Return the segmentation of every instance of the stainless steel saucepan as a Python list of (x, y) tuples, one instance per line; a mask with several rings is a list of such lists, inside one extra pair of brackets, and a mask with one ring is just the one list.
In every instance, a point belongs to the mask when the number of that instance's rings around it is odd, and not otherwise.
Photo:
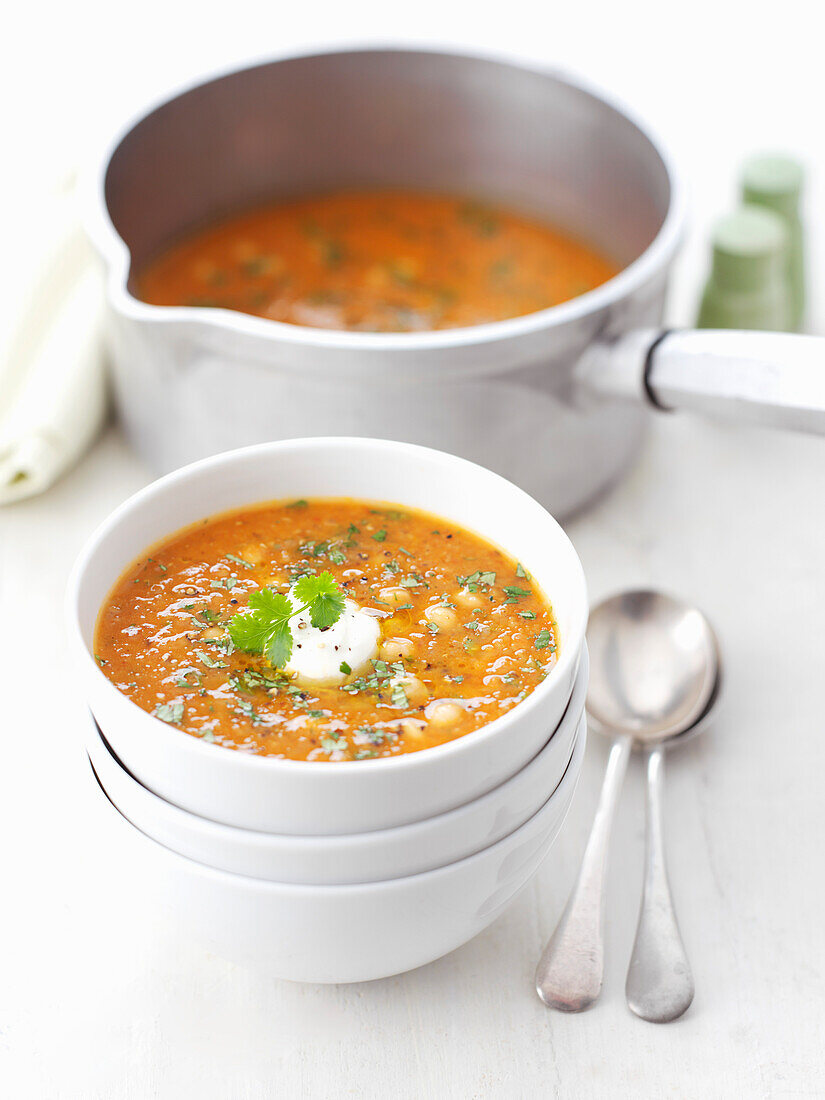
[[(479, 461), (520, 484), (560, 516), (576, 510), (621, 476), (637, 450), (651, 408), (684, 408), (825, 433), (825, 345), (814, 337), (712, 331), (663, 333), (660, 327), (668, 274), (683, 227), (683, 195), (666, 156), (644, 127), (603, 96), (559, 75), (483, 58), (431, 52), (370, 49), (291, 58), (217, 76), (153, 107), (123, 130), (105, 153), (93, 184), (87, 226), (106, 263), (115, 393), (120, 414), (132, 441), (158, 471), (237, 445), (304, 435), (372, 435), (428, 444)], [(158, 307), (140, 302), (130, 291), (130, 272), (180, 233), (225, 212), (277, 197), (362, 185), (397, 186), (466, 193), (514, 206), (555, 222), (621, 262), (623, 270), (603, 286), (554, 308), (506, 321), (449, 331), (388, 334), (336, 332), (293, 326), (220, 309)]]

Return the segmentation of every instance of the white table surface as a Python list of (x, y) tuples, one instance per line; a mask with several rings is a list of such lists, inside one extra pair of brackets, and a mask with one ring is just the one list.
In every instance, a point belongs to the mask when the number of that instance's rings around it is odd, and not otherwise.
[[(49, 495), (0, 511), (0, 739), (0, 1095), (16, 1098), (139, 1098), (378, 1097), (788, 1097), (825, 1095), (825, 740), (822, 619), (825, 608), (825, 443), (665, 416), (657, 421), (641, 462), (617, 492), (568, 526), (583, 559), (594, 598), (636, 583), (662, 586), (698, 601), (715, 622), (725, 654), (727, 687), (713, 731), (668, 760), (666, 825), (674, 893), (697, 984), (695, 1004), (681, 1022), (658, 1028), (638, 1021), (624, 1006), (623, 986), (640, 896), (644, 825), (641, 768), (633, 762), (619, 812), (610, 871), (606, 979), (602, 1001), (583, 1017), (548, 1012), (531, 992), (534, 963), (564, 904), (590, 824), (607, 752), (593, 737), (567, 828), (533, 884), (488, 931), (442, 961), (392, 980), (347, 987), (302, 986), (265, 980), (205, 953), (180, 927), (157, 921), (151, 897), (129, 893), (130, 867), (117, 864), (117, 840), (92, 799), (81, 742), (82, 717), (65, 662), (60, 603), (70, 563), (91, 528), (149, 476), (115, 429)], [(787, 59), (777, 53), (776, 28), (731, 0), (695, 0), (678, 29), (679, 48), (655, 49), (677, 29), (674, 8), (641, 0), (542, 13), (518, 0), (487, 14), (476, 5), (421, 2), (408, 12), (375, 4), (315, 5), (298, 15), (242, 0), (225, 11), (151, 1), (129, 9), (84, 0), (44, 15), (39, 6), (18, 10), (16, 31), (0, 41), (0, 87), (19, 168), (0, 177), (0, 217), (6, 252), (28, 265), (39, 203), (99, 131), (152, 91), (214, 62), (319, 42), (379, 36), (478, 45), (562, 63), (615, 88), (668, 134), (693, 191), (694, 226), (675, 279), (671, 318), (689, 322), (702, 273), (707, 225), (730, 201), (736, 162), (755, 147), (778, 145), (798, 151), (810, 164), (811, 264), (825, 264), (821, 72), (818, 35), (801, 30)], [(4, 339), (23, 292), (12, 264), (0, 265)], [(808, 6), (791, 2), (782, 7), (781, 29), (798, 26)], [(814, 301), (812, 329), (825, 327)]]

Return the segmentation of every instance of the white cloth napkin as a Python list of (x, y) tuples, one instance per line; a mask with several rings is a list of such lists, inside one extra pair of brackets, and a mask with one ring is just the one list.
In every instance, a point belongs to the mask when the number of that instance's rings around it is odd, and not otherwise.
[(0, 504), (7, 504), (44, 491), (83, 454), (101, 427), (108, 406), (102, 336), (103, 291), (100, 271), (81, 229), (70, 216), (43, 263), (0, 362)]

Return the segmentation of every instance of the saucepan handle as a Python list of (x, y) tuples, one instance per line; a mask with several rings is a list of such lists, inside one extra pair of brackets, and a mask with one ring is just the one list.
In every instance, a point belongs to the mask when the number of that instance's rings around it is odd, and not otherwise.
[(593, 345), (582, 361), (582, 380), (601, 393), (642, 399), (662, 410), (688, 409), (737, 421), (825, 435), (825, 338), (784, 333), (720, 330), (635, 330), (612, 342)]

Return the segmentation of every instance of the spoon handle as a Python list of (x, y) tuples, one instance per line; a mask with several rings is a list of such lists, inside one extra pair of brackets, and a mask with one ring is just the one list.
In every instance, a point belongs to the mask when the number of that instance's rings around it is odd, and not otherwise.
[(580, 1012), (589, 1007), (598, 997), (602, 987), (604, 950), (603, 937), (603, 887), (608, 847), (614, 814), (630, 754), (631, 742), (629, 736), (620, 736), (613, 741), (598, 806), (577, 881), (563, 914), (539, 961), (536, 973), (536, 990), (542, 1001), (549, 1006), (567, 1012)]
[(650, 752), (647, 769), (647, 822), (646, 867), (643, 897), (636, 937), (626, 983), (627, 1004), (635, 1014), (647, 1021), (661, 1023), (672, 1021), (681, 1016), (691, 1004), (694, 994), (693, 978), (676, 919), (667, 876), (663, 839), (661, 805), (664, 770), (664, 751), (660, 748)]

